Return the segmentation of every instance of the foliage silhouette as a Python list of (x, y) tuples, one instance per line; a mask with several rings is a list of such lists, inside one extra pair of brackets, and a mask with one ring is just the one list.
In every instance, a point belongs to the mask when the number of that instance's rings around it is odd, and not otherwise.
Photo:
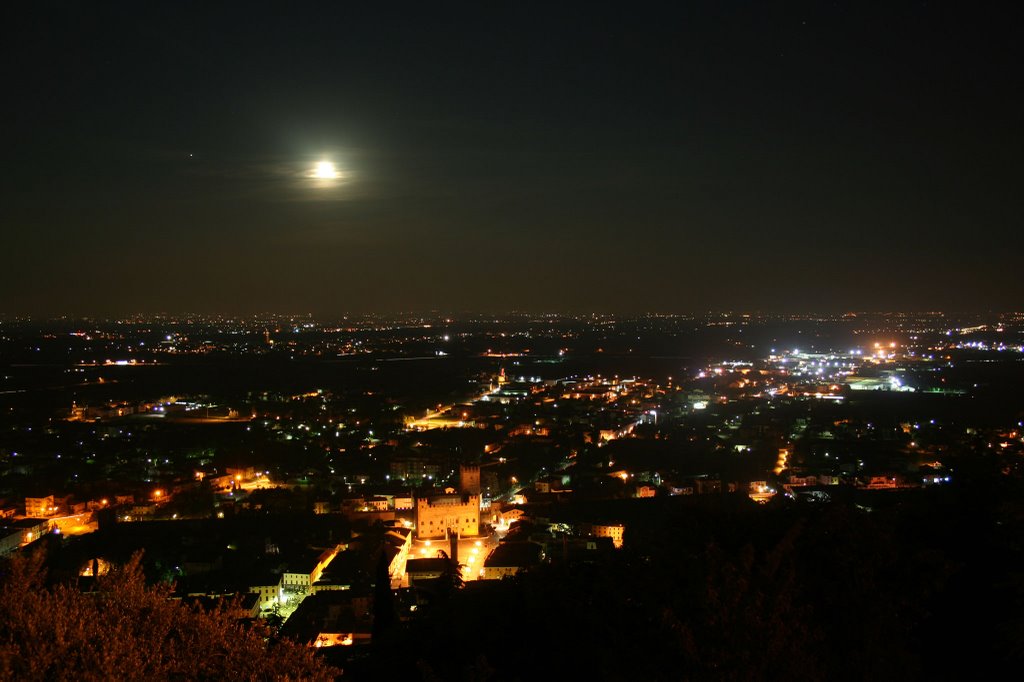
[(47, 586), (42, 552), (26, 556), (14, 556), (4, 564), (0, 586), (0, 679), (37, 680), (106, 680), (110, 679), (331, 680), (341, 672), (328, 667), (306, 648), (285, 640), (268, 646), (263, 628), (238, 623), (229, 604), (208, 610), (185, 606), (171, 599), (171, 587), (166, 585), (146, 586), (138, 553), (132, 560), (94, 581), (94, 591), (84, 592), (72, 583)]

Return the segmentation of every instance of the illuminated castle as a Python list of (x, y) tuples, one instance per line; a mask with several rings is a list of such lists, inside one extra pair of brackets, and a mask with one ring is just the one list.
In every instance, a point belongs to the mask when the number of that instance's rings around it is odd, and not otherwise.
[(459, 536), (475, 536), (479, 534), (480, 511), (480, 478), (479, 465), (463, 465), (460, 469), (460, 491), (447, 487), (443, 493), (415, 497), (415, 510), (416, 536), (419, 540), (445, 538), (449, 529)]

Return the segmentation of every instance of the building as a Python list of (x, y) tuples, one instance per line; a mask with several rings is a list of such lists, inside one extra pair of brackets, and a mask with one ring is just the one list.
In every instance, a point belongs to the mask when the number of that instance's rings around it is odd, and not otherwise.
[(463, 493), (475, 495), (480, 495), (481, 491), (481, 485), (480, 466), (472, 464), (462, 464), (459, 471), (460, 489)]
[(312, 554), (289, 563), (288, 567), (282, 575), (282, 588), (288, 590), (306, 594), (310, 592), (312, 587), (320, 578), (324, 570), (337, 554), (340, 547), (335, 547), (324, 551), (318, 554)]
[(418, 583), (422, 584), (438, 578), (450, 569), (451, 562), (448, 558), (434, 557), (421, 558), (409, 559), (406, 564), (406, 574), (410, 586), (415, 587)]
[(55, 515), (57, 511), (53, 495), (49, 495), (44, 497), (26, 497), (25, 501), (26, 517), (43, 518)]
[(183, 604), (194, 606), (199, 606), (205, 610), (212, 610), (220, 608), (222, 604), (230, 604), (227, 613), (237, 620), (253, 620), (259, 616), (260, 606), (259, 598), (257, 594), (251, 592), (240, 594), (191, 594), (176, 598)]
[(318, 593), (304, 599), (282, 628), (282, 636), (312, 647), (349, 646), (370, 643), (372, 629), (372, 600), (367, 596), (337, 590)]
[(814, 475), (803, 475), (791, 474), (789, 477), (789, 486), (813, 486), (818, 485), (818, 478)]
[(397, 456), (391, 459), (389, 466), (392, 479), (407, 480), (413, 480), (432, 479), (438, 476), (440, 469), (439, 465), (426, 458), (409, 456)]
[(416, 538), (420, 540), (445, 538), (449, 529), (461, 536), (474, 536), (479, 534), (480, 510), (480, 494), (457, 494), (453, 488), (447, 488), (444, 494), (416, 497), (415, 510)]
[(495, 580), (514, 575), (520, 571), (525, 570), (540, 563), (543, 557), (542, 545), (532, 542), (508, 542), (500, 545), (493, 550), (484, 561), (482, 580)]
[(6, 556), (21, 547), (24, 536), (22, 531), (11, 528), (4, 528), (0, 530), (0, 556)]
[(26, 518), (8, 524), (6, 528), (0, 530), (0, 556), (8, 554), (23, 546), (27, 545), (37, 540), (51, 530), (51, 523), (48, 519), (38, 518)]
[(616, 548), (621, 548), (623, 544), (624, 532), (624, 524), (599, 524), (595, 523), (590, 526), (590, 535), (597, 537), (607, 537), (612, 539), (613, 543)]
[(506, 528), (514, 522), (522, 519), (527, 514), (521, 508), (500, 509), (493, 517), (493, 522), (500, 528)]
[(283, 594), (283, 576), (275, 574), (268, 573), (260, 578), (253, 581), (255, 584), (249, 584), (249, 592), (258, 595), (258, 604), (260, 609), (268, 609), (281, 602)]
[(405, 561), (412, 549), (412, 530), (396, 524), (391, 526), (387, 531), (384, 538), (386, 542), (395, 546), (402, 553), (402, 561)]

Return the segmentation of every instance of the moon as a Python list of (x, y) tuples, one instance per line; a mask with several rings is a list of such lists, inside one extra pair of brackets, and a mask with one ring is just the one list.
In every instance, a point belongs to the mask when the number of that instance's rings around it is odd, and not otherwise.
[(329, 180), (338, 179), (340, 175), (334, 162), (328, 161), (320, 161), (316, 163), (312, 173), (312, 177), (323, 180)]

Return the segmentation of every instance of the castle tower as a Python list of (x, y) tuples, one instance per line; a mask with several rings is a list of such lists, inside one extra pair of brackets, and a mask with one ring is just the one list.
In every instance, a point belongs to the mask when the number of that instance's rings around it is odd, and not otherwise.
[(449, 557), (453, 563), (457, 566), (459, 562), (458, 549), (458, 543), (460, 538), (459, 534), (456, 530), (449, 528), (447, 532), (449, 544)]
[(459, 489), (462, 494), (475, 495), (480, 495), (481, 491), (480, 474), (480, 466), (475, 464), (461, 464), (459, 472)]

